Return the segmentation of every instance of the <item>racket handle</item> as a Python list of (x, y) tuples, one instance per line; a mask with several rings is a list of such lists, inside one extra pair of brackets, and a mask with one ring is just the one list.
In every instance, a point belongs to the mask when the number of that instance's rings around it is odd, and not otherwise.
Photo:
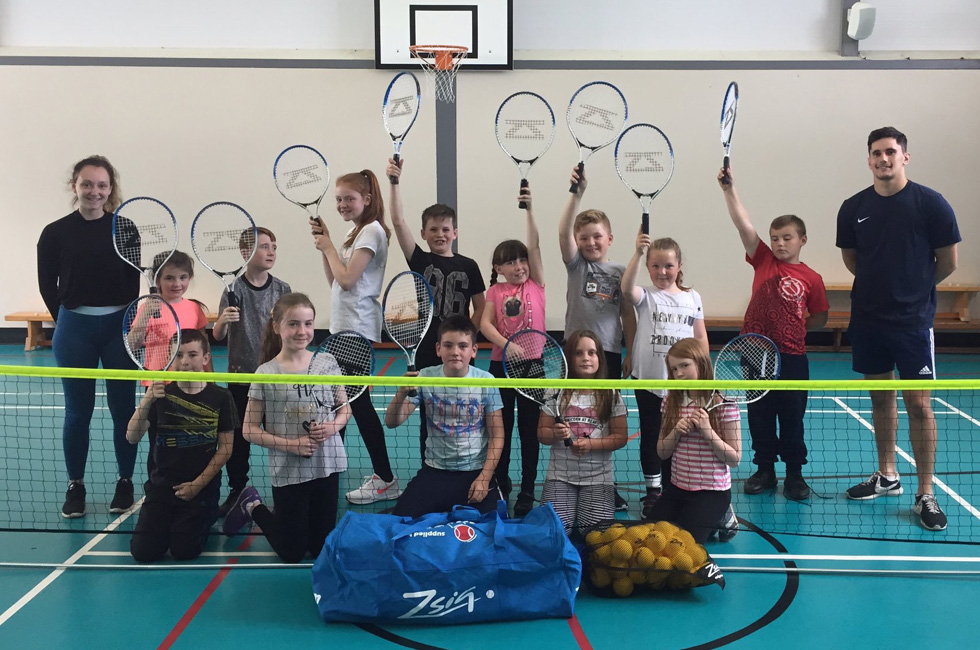
[[(417, 390), (413, 388), (408, 393), (408, 397), (414, 398), (418, 396)], [(414, 363), (409, 363), (407, 369), (410, 372), (415, 372), (416, 368)]]
[(233, 307), (239, 309), (239, 316), (241, 313), (241, 309), (239, 297), (237, 295), (233, 290), (229, 290), (227, 295), (228, 303), (228, 307)]
[(728, 170), (730, 169), (730, 156), (726, 155), (723, 162), (723, 170), (722, 184), (730, 184), (731, 180)]
[[(569, 192), (577, 195), (578, 191), (579, 182), (575, 182), (570, 185)], [(582, 173), (583, 175), (585, 165), (584, 161), (580, 161), (577, 166), (577, 171), (581, 179)]]
[[(399, 184), (399, 178), (395, 176), (389, 176), (390, 184), (395, 185)], [(396, 165), (398, 165), (400, 161), (400, 153), (394, 153), (393, 158)]]
[[(571, 438), (566, 438), (563, 442), (565, 447), (569, 447), (572, 446), (573, 442)], [(556, 424), (564, 422), (562, 416), (556, 416), (554, 420)]]
[[(528, 187), (528, 183), (527, 179), (522, 179), (520, 185), (521, 189)], [(519, 208), (522, 209), (527, 209), (527, 205), (525, 201), (521, 200), (523, 201), (519, 201)]]
[(649, 235), (650, 230), (649, 229), (649, 212), (643, 212), (641, 219), (641, 233)]

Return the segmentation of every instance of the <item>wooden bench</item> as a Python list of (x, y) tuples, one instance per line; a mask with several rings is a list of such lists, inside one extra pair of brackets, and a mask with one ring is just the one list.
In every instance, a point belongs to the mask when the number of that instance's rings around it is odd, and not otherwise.
[[(24, 351), (30, 351), (42, 347), (51, 347), (51, 341), (45, 337), (43, 329), (44, 325), (49, 323), (54, 324), (52, 317), (47, 311), (41, 312), (35, 312), (24, 311), (20, 312), (16, 312), (5, 315), (5, 321), (10, 322), (27, 322), (27, 334)], [(217, 320), (217, 313), (205, 313), (209, 323), (212, 324)]]

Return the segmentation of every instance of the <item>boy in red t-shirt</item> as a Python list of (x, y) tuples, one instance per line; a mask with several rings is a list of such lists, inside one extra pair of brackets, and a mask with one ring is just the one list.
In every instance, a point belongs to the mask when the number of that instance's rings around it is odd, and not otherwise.
[[(751, 298), (745, 314), (742, 333), (760, 333), (774, 341), (781, 354), (780, 380), (808, 380), (809, 371), (805, 345), (805, 332), (823, 327), (827, 320), (829, 306), (822, 277), (800, 261), (800, 253), (807, 240), (805, 223), (796, 215), (784, 215), (773, 220), (769, 231), (771, 247), (761, 240), (738, 196), (730, 170), (720, 170), (717, 179), (724, 195), (730, 216), (738, 232), (746, 254), (746, 260), (755, 270)], [(754, 454), (753, 462), (759, 469), (743, 484), (745, 494), (757, 494), (776, 487), (775, 463), (779, 457), (787, 465), (783, 493), (786, 498), (799, 501), (810, 497), (810, 489), (802, 475), (802, 466), (808, 461), (803, 422), (806, 409), (807, 391), (772, 391), (759, 401), (748, 405), (748, 421)]]

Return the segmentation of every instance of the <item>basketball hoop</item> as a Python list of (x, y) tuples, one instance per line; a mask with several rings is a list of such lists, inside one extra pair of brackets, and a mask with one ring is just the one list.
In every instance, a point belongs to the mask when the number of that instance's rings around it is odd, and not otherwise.
[(438, 100), (451, 103), (456, 99), (454, 91), (456, 74), (463, 59), (467, 56), (468, 48), (464, 46), (432, 45), (413, 45), (409, 47), (413, 56), (418, 59), (435, 94)]

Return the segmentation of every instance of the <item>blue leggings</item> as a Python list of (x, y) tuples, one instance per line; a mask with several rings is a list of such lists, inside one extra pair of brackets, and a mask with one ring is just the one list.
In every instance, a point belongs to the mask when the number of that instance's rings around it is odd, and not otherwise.
[[(133, 369), (134, 365), (127, 353), (122, 338), (122, 322), (125, 310), (102, 316), (84, 315), (60, 308), (53, 340), (53, 351), (59, 367), (84, 368), (97, 368), (100, 362), (105, 369)], [(84, 476), (89, 446), (90, 426), (95, 404), (96, 382), (90, 379), (73, 379), (64, 378), (62, 382), (65, 401), (65, 418), (63, 426), (63, 447), (69, 480), (82, 480)], [(137, 454), (137, 447), (126, 440), (127, 425), (135, 410), (135, 381), (106, 381), (107, 404), (113, 421), (113, 440), (119, 478), (132, 478)]]

